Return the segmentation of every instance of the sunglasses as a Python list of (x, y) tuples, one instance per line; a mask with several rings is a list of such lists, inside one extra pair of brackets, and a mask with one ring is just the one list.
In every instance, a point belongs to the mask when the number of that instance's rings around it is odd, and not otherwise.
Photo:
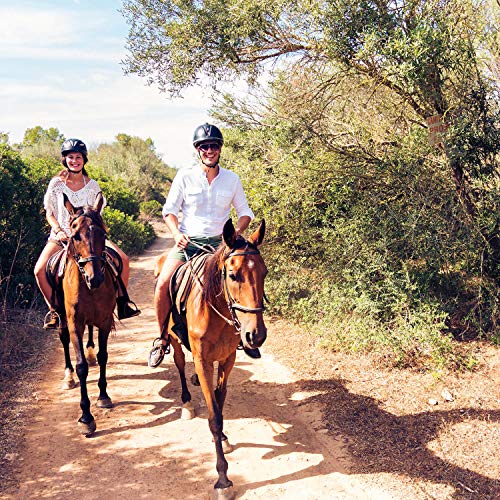
[(217, 151), (221, 149), (221, 148), (220, 144), (216, 143), (210, 143), (206, 144), (202, 144), (198, 146), (199, 149), (205, 152), (209, 150), (210, 149)]

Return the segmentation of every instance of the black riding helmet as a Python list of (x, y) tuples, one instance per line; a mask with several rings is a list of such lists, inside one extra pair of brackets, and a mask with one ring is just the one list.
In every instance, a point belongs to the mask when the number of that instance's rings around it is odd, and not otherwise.
[(222, 134), (220, 130), (217, 126), (206, 123), (205, 124), (198, 126), (195, 131), (193, 137), (193, 145), (196, 149), (201, 143), (211, 141), (216, 142), (222, 146), (224, 142)]
[(63, 163), (66, 167), (66, 163), (64, 157), (68, 155), (68, 154), (72, 152), (81, 153), (84, 160), (84, 164), (86, 164), (88, 160), (87, 157), (88, 153), (87, 148), (84, 142), (78, 139), (71, 138), (64, 141), (61, 147), (61, 154), (63, 157)]

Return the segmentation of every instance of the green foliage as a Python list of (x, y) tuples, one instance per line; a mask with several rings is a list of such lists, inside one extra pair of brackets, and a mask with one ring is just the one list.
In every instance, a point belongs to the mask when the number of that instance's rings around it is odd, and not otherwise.
[(64, 135), (60, 133), (58, 129), (53, 127), (46, 129), (38, 125), (32, 128), (28, 128), (25, 132), (23, 140), (20, 144), (15, 145), (15, 148), (19, 150), (23, 158), (50, 158), (55, 160), (59, 160), (61, 156), (60, 151), (62, 143), (65, 139)]
[(44, 191), (35, 174), (44, 169), (37, 162), (32, 171), (11, 148), (5, 144), (0, 144), (0, 239), (2, 243), (0, 247), (0, 295), (4, 308), (7, 302), (17, 302), (22, 304), (29, 299), (33, 291), (33, 266), (38, 254), (44, 243), (45, 235), (43, 220), (40, 212)]
[(152, 226), (148, 223), (143, 224), (137, 221), (132, 217), (118, 210), (112, 208), (106, 207), (103, 212), (103, 218), (109, 230), (109, 238), (116, 244), (126, 253), (132, 255), (140, 253), (154, 240), (155, 234)]
[(134, 198), (140, 202), (153, 199), (164, 202), (167, 186), (175, 174), (175, 170), (167, 166), (156, 153), (153, 141), (149, 138), (145, 140), (125, 134), (118, 134), (116, 142), (109, 144), (102, 144), (98, 146), (97, 150), (90, 155), (89, 162), (89, 171), (98, 171), (100, 179), (108, 179), (113, 183), (124, 186), (134, 194)]
[(90, 177), (97, 181), (103, 192), (108, 206), (112, 208), (120, 211), (133, 217), (137, 217), (139, 213), (139, 209), (140, 203), (135, 193), (122, 179), (116, 178), (112, 178), (102, 172), (100, 169), (89, 166), (88, 171)]
[(154, 218), (161, 217), (163, 205), (156, 200), (149, 200), (151, 201), (141, 202), (140, 205), (140, 214), (142, 219), (149, 221)]

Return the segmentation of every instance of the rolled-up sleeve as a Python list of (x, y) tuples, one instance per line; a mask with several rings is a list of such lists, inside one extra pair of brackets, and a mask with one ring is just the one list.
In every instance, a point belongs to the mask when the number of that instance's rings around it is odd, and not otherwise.
[(162, 216), (164, 217), (169, 214), (178, 215), (181, 208), (182, 203), (183, 199), (183, 187), (182, 178), (179, 172), (174, 178), (172, 183), (164, 205), (162, 211)]
[(232, 204), (237, 214), (238, 218), (240, 218), (243, 216), (248, 216), (253, 220), (255, 216), (250, 208), (245, 195), (240, 179), (238, 177), (235, 188), (235, 193), (233, 197)]

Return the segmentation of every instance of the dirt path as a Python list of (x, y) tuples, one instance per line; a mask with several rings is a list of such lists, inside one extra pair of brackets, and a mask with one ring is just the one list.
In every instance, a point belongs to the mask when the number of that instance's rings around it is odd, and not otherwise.
[[(152, 305), (154, 260), (172, 243), (167, 234), (162, 233), (153, 246), (132, 262), (130, 292), (142, 311), (142, 315), (122, 323), (110, 340), (108, 372), (108, 391), (116, 407), (108, 410), (96, 408), (98, 367), (90, 367), (89, 392), (98, 429), (93, 437), (85, 438), (78, 433), (76, 423), (79, 413), (79, 388), (64, 392), (60, 387), (63, 374), (63, 356), (61, 347), (54, 353), (46, 370), (47, 376), (36, 392), (38, 407), (26, 425), (24, 445), (15, 459), (19, 488), (8, 490), (1, 498), (110, 499), (136, 498), (159, 499), (196, 499), (209, 497), (216, 479), (215, 453), (206, 419), (206, 409), (198, 387), (191, 390), (199, 415), (191, 421), (181, 420), (180, 384), (171, 354), (156, 371), (147, 367), (147, 355), (156, 332)], [(235, 450), (228, 456), (229, 476), (234, 483), (237, 498), (367, 499), (396, 497), (360, 483), (358, 478), (346, 474), (343, 465), (348, 460), (340, 442), (330, 435), (322, 422), (319, 407), (305, 402), (312, 394), (298, 392), (293, 374), (274, 360), (270, 352), (264, 348), (262, 359), (254, 361), (239, 352), (230, 381), (225, 412), (225, 431)], [(188, 356), (187, 378), (194, 372), (192, 362)]]

